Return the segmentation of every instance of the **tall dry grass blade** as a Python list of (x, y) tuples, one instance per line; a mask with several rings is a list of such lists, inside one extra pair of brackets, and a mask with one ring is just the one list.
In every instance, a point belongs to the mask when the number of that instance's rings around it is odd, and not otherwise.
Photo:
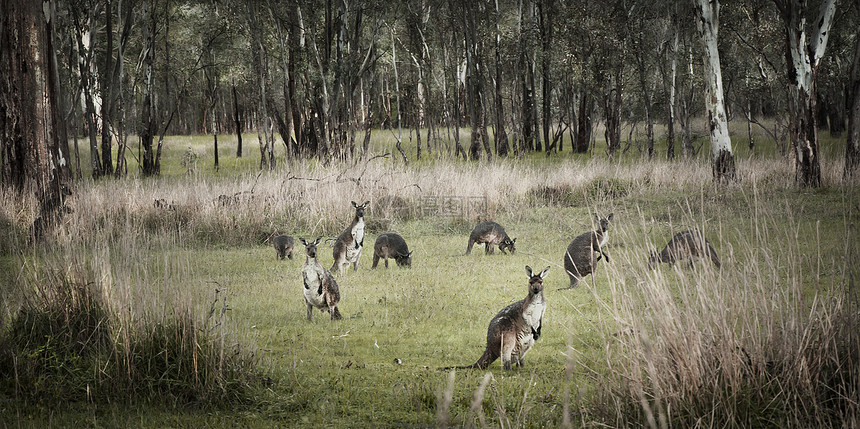
[(473, 414), (477, 414), (480, 425), (482, 428), (487, 427), (486, 421), (482, 405), (486, 387), (494, 378), (491, 372), (486, 372), (477, 390), (473, 393), (473, 397), (470, 408), (469, 416), (467, 416), (468, 427), (474, 427), (474, 423), (470, 416)]
[(455, 382), (455, 370), (451, 370), (448, 375), (448, 381), (446, 389), (440, 393), (437, 403), (437, 414), (436, 418), (438, 427), (443, 428), (447, 428), (449, 423), (450, 417), (449, 410), (450, 412), (450, 407), (453, 397), (453, 393)]

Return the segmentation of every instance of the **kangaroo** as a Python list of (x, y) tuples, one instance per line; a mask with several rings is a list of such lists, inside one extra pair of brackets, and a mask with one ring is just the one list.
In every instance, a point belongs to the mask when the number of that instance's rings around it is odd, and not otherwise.
[(340, 320), (342, 316), (337, 307), (340, 299), (339, 288), (331, 273), (322, 266), (317, 259), (317, 246), (322, 238), (318, 237), (315, 241), (309, 242), (302, 238), (299, 239), (306, 249), (307, 256), (302, 268), (303, 294), (307, 308), (307, 317), (308, 321), (313, 321), (313, 309), (316, 308), (330, 313), (331, 320)]
[(688, 259), (689, 265), (692, 266), (694, 260), (701, 258), (709, 258), (718, 269), (721, 265), (720, 260), (714, 249), (700, 231), (694, 229), (678, 232), (659, 253), (655, 250), (651, 252), (648, 263), (650, 269), (655, 269), (659, 263), (664, 262), (673, 265), (681, 259)]
[(292, 260), (293, 256), (294, 241), (293, 237), (285, 235), (279, 235), (276, 232), (269, 237), (269, 239), (276, 251), (276, 257), (282, 260), (286, 257)]
[(569, 288), (575, 288), (579, 281), (586, 276), (593, 273), (596, 264), (603, 256), (609, 263), (609, 256), (602, 250), (608, 240), (608, 230), (610, 222), (614, 215), (611, 212), (605, 219), (595, 215), (595, 220), (599, 225), (599, 229), (581, 234), (572, 240), (564, 256), (564, 266), (566, 271), (570, 278), (570, 283)]
[(376, 268), (380, 258), (384, 259), (385, 268), (388, 268), (388, 258), (393, 258), (399, 267), (411, 267), (411, 254), (405, 241), (399, 234), (392, 232), (388, 232), (377, 237), (374, 247), (374, 251), (372, 269)]
[(532, 269), (526, 265), (526, 273), (529, 279), (528, 294), (524, 299), (509, 305), (500, 311), (489, 323), (486, 348), (481, 357), (472, 365), (456, 367), (449, 367), (443, 369), (485, 369), (501, 356), (504, 370), (512, 370), (512, 361), (522, 368), (524, 361), (524, 357), (541, 334), (542, 319), (546, 309), (546, 303), (543, 293), (543, 281), (551, 267), (546, 268), (538, 274), (533, 274)]
[(355, 217), (349, 227), (344, 230), (336, 240), (333, 249), (334, 264), (331, 269), (332, 272), (340, 272), (343, 265), (353, 264), (354, 271), (357, 271), (357, 266), (363, 245), (365, 230), (364, 213), (369, 202), (369, 200), (358, 206), (353, 200), (352, 204), (356, 211)]
[(470, 235), (467, 248), (466, 255), (470, 254), (474, 244), (486, 243), (485, 250), (485, 254), (493, 254), (496, 245), (498, 245), (503, 254), (507, 248), (512, 255), (515, 251), (515, 244), (516, 238), (510, 239), (502, 226), (495, 222), (490, 221), (486, 221), (478, 224), (473, 230)]

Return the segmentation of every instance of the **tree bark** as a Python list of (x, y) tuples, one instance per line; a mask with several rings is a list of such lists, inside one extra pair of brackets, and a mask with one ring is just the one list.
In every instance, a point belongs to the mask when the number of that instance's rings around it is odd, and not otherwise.
[(501, 17), (499, 9), (499, 1), (495, 0), (495, 72), (494, 95), (496, 120), (494, 133), (496, 150), (497, 155), (501, 157), (507, 157), (509, 150), (509, 143), (504, 121), (504, 109), (502, 95), (502, 75), (501, 70), (503, 66), (501, 60), (500, 52), (501, 36), (500, 25)]
[(786, 60), (789, 89), (789, 114), (790, 122), (789, 131), (795, 156), (796, 168), (795, 180), (801, 187), (821, 187), (821, 175), (817, 134), (815, 85), (821, 58), (823, 57), (836, 8), (835, 0), (822, 0), (818, 17), (813, 23), (812, 31), (807, 30), (807, 2), (799, 0), (774, 0), (783, 22), (786, 39)]
[(552, 30), (552, 18), (554, 13), (553, 0), (539, 0), (538, 5), (539, 25), (542, 51), (541, 62), (542, 104), (542, 126), (544, 146), (548, 155), (554, 149), (555, 143), (550, 137), (551, 133), (551, 124), (552, 84), (550, 62), (551, 64)]
[(75, 36), (79, 54), (78, 64), (81, 83), (81, 88), (84, 100), (84, 117), (87, 128), (90, 153), (90, 165), (93, 179), (97, 179), (102, 175), (101, 160), (98, 147), (97, 134), (96, 111), (94, 101), (95, 87), (93, 74), (94, 66), (94, 48), (96, 35), (93, 15), (97, 13), (98, 9), (86, 11), (86, 23), (82, 22), (80, 6), (77, 2), (70, 2), (70, 9), (75, 28)]
[(143, 105), (141, 109), (141, 122), (140, 139), (143, 152), (142, 157), (142, 175), (147, 176), (158, 175), (155, 163), (155, 155), (153, 151), (153, 141), (155, 133), (155, 128), (153, 94), (153, 61), (155, 46), (155, 37), (156, 23), (154, 5), (148, 0), (144, 3), (144, 16), (149, 20), (144, 26), (144, 47), (143, 62), (144, 84)]
[(0, 102), (0, 150), (2, 154), (0, 169), (0, 184), (22, 194), (34, 194), (40, 203), (39, 216), (34, 224), (33, 232), (37, 238), (45, 231), (51, 228), (62, 214), (63, 198), (68, 195), (72, 179), (65, 132), (59, 102), (59, 81), (52, 37), (55, 12), (53, 2), (46, 3), (50, 13), (46, 17), (42, 3), (25, 0), (4, 0), (0, 5)]
[(705, 104), (707, 112), (707, 121), (710, 136), (712, 174), (715, 181), (720, 182), (734, 180), (736, 175), (734, 158), (729, 135), (723, 97), (722, 78), (718, 48), (719, 10), (719, 0), (696, 0), (697, 27), (702, 45), (704, 54), (703, 62), (704, 68), (704, 76), (707, 90)]
[(104, 56), (104, 69), (101, 74), (101, 91), (102, 95), (101, 116), (102, 129), (101, 136), (102, 174), (110, 176), (113, 172), (112, 149), (112, 130), (113, 122), (112, 118), (113, 78), (113, 47), (114, 43), (113, 12), (113, 4), (112, 0), (105, 0), (105, 22), (106, 52)]
[(242, 142), (243, 124), (241, 118), (240, 110), (238, 100), (237, 92), (235, 84), (235, 80), (233, 80), (232, 84), (233, 116), (234, 120), (236, 133), (237, 137), (237, 144), (236, 157), (242, 157)]
[(594, 112), (594, 98), (589, 91), (583, 90), (579, 98), (578, 109), (576, 138), (573, 145), (573, 151), (576, 153), (584, 153), (588, 152), (593, 130), (593, 121), (592, 117)]
[(677, 79), (677, 60), (679, 37), (678, 20), (677, 15), (673, 14), (672, 21), (672, 33), (673, 33), (671, 50), (669, 88), (668, 94), (669, 96), (667, 110), (667, 159), (672, 160), (675, 156), (675, 115)]
[[(848, 180), (857, 177), (860, 166), (860, 37), (856, 37), (850, 79), (848, 83), (848, 97), (849, 103), (845, 163), (843, 174), (843, 180)], [(857, 9), (860, 10), (860, 0), (855, 1)]]

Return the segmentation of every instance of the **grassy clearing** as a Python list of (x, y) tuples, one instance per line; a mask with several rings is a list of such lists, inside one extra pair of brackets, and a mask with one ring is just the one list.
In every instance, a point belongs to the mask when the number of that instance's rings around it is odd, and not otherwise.
[[(825, 189), (800, 192), (793, 187), (793, 170), (782, 159), (738, 157), (741, 182), (724, 189), (714, 189), (706, 162), (642, 162), (633, 154), (613, 165), (600, 156), (532, 158), (467, 164), (431, 158), (405, 167), (393, 158), (324, 167), (312, 162), (283, 165), (274, 172), (257, 173), (254, 153), (226, 168), (234, 157), (222, 155), (220, 173), (200, 169), (190, 176), (166, 162), (164, 179), (81, 182), (71, 203), (74, 209), (48, 246), (27, 247), (23, 239), (34, 203), (4, 196), (2, 217), (10, 241), (2, 255), (3, 278), (20, 287), (3, 291), (1, 326), (8, 326), (44, 268), (84, 267), (81, 283), (95, 282), (106, 306), (128, 316), (129, 325), (186, 313), (204, 327), (217, 289), (228, 306), (213, 351), (243, 350), (259, 364), (244, 400), (226, 399), (232, 407), (213, 407), (179, 399), (165, 404), (142, 392), (137, 402), (65, 397), (74, 404), (64, 408), (5, 395), (0, 403), (0, 415), (25, 427), (86, 421), (108, 426), (172, 426), (226, 424), (246, 426), (430, 425), (442, 422), (457, 426), (589, 426), (710, 426), (833, 425), (857, 420), (858, 381), (857, 220), (860, 199), (857, 187), (840, 185), (841, 157), (828, 158), (823, 166)], [(333, 323), (317, 312), (314, 322), (306, 322), (299, 270), (303, 257), (281, 262), (263, 241), (273, 230), (305, 237), (335, 237), (352, 218), (351, 201), (371, 200), (365, 252), (358, 270), (339, 275), (344, 320)], [(553, 266), (545, 283), (549, 304), (542, 334), (522, 368), (506, 374), (496, 362), (489, 371), (457, 371), (451, 383), (440, 367), (473, 363), (483, 351), (487, 323), (500, 308), (526, 295), (525, 264), (537, 269)], [(577, 289), (559, 291), (569, 283), (560, 263), (573, 236), (593, 228), (593, 214), (615, 212), (606, 262)], [(707, 266), (646, 269), (648, 250), (663, 245), (675, 231), (692, 227), (702, 228), (724, 261), (721, 271)], [(480, 249), (464, 257), (468, 234), (479, 218), (493, 218), (517, 239), (517, 254), (486, 256)], [(412, 269), (369, 270), (375, 236), (391, 229), (402, 234), (414, 252)], [(426, 214), (426, 196), (485, 196), (488, 210), (476, 215), (441, 217)], [(321, 263), (331, 265), (331, 249), (321, 246)], [(182, 156), (179, 148), (165, 160)]]

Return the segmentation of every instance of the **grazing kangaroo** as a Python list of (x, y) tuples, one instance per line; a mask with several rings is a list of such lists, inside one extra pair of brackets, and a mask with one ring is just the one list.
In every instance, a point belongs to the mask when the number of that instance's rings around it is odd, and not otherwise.
[(720, 260), (714, 249), (700, 231), (694, 229), (678, 232), (659, 253), (655, 250), (651, 252), (648, 263), (650, 269), (655, 269), (659, 263), (664, 262), (673, 265), (681, 259), (688, 259), (689, 265), (692, 266), (694, 260), (701, 258), (709, 258), (718, 269), (721, 265)]
[(602, 250), (608, 239), (608, 230), (609, 224), (613, 217), (611, 212), (605, 219), (595, 215), (595, 219), (599, 225), (599, 229), (581, 234), (572, 240), (564, 256), (564, 266), (566, 271), (570, 278), (570, 288), (576, 287), (579, 281), (586, 276), (593, 273), (596, 263), (604, 256), (609, 263), (609, 256)]
[(317, 254), (317, 247), (322, 237), (318, 237), (314, 242), (308, 242), (302, 238), (300, 240), (306, 249), (307, 256), (302, 268), (303, 290), (303, 294), (307, 308), (307, 320), (312, 321), (314, 308), (329, 312), (332, 320), (343, 319), (337, 307), (340, 299), (339, 289), (337, 284), (331, 273), (322, 266), (316, 258)]
[(529, 279), (528, 294), (524, 299), (509, 305), (503, 309), (491, 320), (488, 328), (486, 349), (480, 358), (472, 365), (456, 367), (449, 367), (443, 369), (485, 369), (501, 356), (504, 369), (510, 370), (513, 362), (519, 366), (523, 366), (525, 355), (541, 335), (542, 319), (546, 309), (546, 302), (543, 295), (543, 280), (551, 267), (547, 267), (538, 274), (533, 274), (532, 269), (526, 265), (526, 272)]
[(470, 235), (467, 248), (466, 255), (470, 254), (474, 244), (486, 243), (485, 250), (485, 254), (493, 254), (496, 244), (502, 252), (506, 254), (505, 249), (509, 250), (512, 255), (515, 251), (515, 244), (516, 238), (510, 239), (502, 226), (495, 222), (490, 221), (486, 221), (478, 224), (473, 230)]
[(293, 259), (293, 255), (294, 241), (293, 237), (285, 235), (277, 235), (277, 233), (273, 233), (269, 238), (270, 243), (272, 244), (276, 251), (276, 257), (283, 260), (287, 257), (291, 260)]
[(358, 206), (353, 200), (352, 204), (356, 211), (355, 217), (349, 227), (344, 230), (336, 240), (333, 249), (333, 253), (334, 263), (331, 269), (332, 272), (339, 272), (344, 264), (348, 266), (351, 262), (355, 271), (357, 271), (357, 266), (363, 245), (365, 230), (364, 214), (369, 200)]
[(384, 259), (385, 268), (388, 268), (388, 258), (393, 258), (399, 267), (411, 267), (411, 254), (405, 241), (399, 234), (393, 232), (389, 232), (381, 235), (377, 238), (374, 247), (374, 251), (372, 269), (376, 268), (380, 258)]

